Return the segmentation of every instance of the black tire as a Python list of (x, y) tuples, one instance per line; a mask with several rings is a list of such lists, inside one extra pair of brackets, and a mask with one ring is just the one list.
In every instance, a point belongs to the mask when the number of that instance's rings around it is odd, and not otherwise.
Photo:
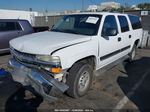
[[(93, 69), (91, 65), (87, 63), (83, 62), (79, 62), (75, 64), (74, 64), (72, 68), (69, 70), (69, 74), (67, 78), (67, 83), (69, 87), (68, 91), (67, 89), (67, 94), (72, 97), (74, 98), (78, 98), (85, 95), (89, 89), (92, 81), (93, 71)], [(86, 80), (85, 78), (84, 80), (86, 84), (85, 84), (86, 86), (82, 91), (80, 86), (79, 88), (80, 83), (79, 85), (79, 81), (82, 82), (83, 75), (86, 74), (84, 73), (88, 74), (89, 78)]]
[(136, 55), (136, 45), (134, 45), (131, 51), (131, 53), (129, 53), (129, 62), (132, 62), (134, 59)]

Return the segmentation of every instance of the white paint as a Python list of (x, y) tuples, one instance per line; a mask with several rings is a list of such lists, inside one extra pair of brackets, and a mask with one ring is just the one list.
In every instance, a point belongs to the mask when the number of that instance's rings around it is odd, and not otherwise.
[(98, 17), (88, 17), (86, 21), (88, 23), (96, 24), (99, 19)]
[(25, 19), (29, 21), (33, 26), (34, 22), (34, 16), (38, 16), (38, 12), (23, 11), (17, 10), (6, 10), (0, 9), (0, 19)]
[(141, 11), (141, 15), (143, 16), (148, 15), (148, 11)]
[(62, 74), (55, 74), (54, 77), (54, 79), (57, 79), (62, 77), (64, 75)]
[(129, 100), (129, 98), (131, 98), (134, 94), (135, 92), (139, 87), (142, 83), (146, 77), (148, 75), (149, 71), (145, 73), (142, 77), (141, 79), (140, 77), (140, 79), (133, 87), (130, 92), (128, 92), (126, 96), (123, 97), (123, 99), (121, 99), (114, 109), (114, 111), (112, 112), (119, 112), (120, 110), (121, 109), (126, 105)]
[(54, 51), (57, 49), (70, 45), (75, 44), (86, 41), (89, 41), (91, 38), (91, 36), (87, 36), (79, 35), (78, 36), (74, 34), (64, 33), (48, 31), (46, 32), (37, 33), (29, 35), (28, 35), (18, 38), (11, 40), (10, 43), (11, 47), (12, 47), (19, 51), (32, 54), (38, 54), (49, 55)]

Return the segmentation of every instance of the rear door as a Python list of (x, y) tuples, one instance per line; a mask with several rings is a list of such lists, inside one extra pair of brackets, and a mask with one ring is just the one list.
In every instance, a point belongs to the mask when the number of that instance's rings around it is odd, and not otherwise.
[(19, 36), (18, 30), (16, 24), (16, 22), (0, 22), (0, 51), (10, 50), (9, 49), (9, 42), (10, 40)]
[(127, 17), (127, 16), (122, 15), (118, 15), (119, 27), (120, 31), (121, 29), (120, 34), (120, 39), (121, 37), (120, 46), (120, 55), (123, 56), (127, 55), (129, 53), (131, 46), (132, 39), (133, 37), (131, 29), (128, 18)]

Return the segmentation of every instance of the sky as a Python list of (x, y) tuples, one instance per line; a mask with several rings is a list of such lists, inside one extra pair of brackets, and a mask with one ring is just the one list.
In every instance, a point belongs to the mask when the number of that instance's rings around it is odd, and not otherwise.
[[(0, 9), (10, 9), (25, 10), (29, 10), (30, 7), (31, 9), (32, 7), (33, 11), (44, 12), (46, 10), (48, 10), (50, 12), (62, 12), (68, 10), (78, 10), (82, 9), (82, 0), (0, 0)], [(132, 5), (142, 3), (150, 3), (150, 0), (84, 0), (85, 2), (85, 8), (86, 8), (90, 5), (98, 5), (102, 2), (107, 2), (111, 1), (118, 2), (122, 5), (126, 4), (124, 3), (129, 3), (127, 4)]]

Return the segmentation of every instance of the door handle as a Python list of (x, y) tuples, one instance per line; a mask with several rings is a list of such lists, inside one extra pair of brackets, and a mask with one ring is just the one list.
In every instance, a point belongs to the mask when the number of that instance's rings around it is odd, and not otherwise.
[(118, 40), (119, 43), (121, 41), (121, 37), (119, 37)]
[(130, 38), (133, 36), (129, 35), (129, 39)]

